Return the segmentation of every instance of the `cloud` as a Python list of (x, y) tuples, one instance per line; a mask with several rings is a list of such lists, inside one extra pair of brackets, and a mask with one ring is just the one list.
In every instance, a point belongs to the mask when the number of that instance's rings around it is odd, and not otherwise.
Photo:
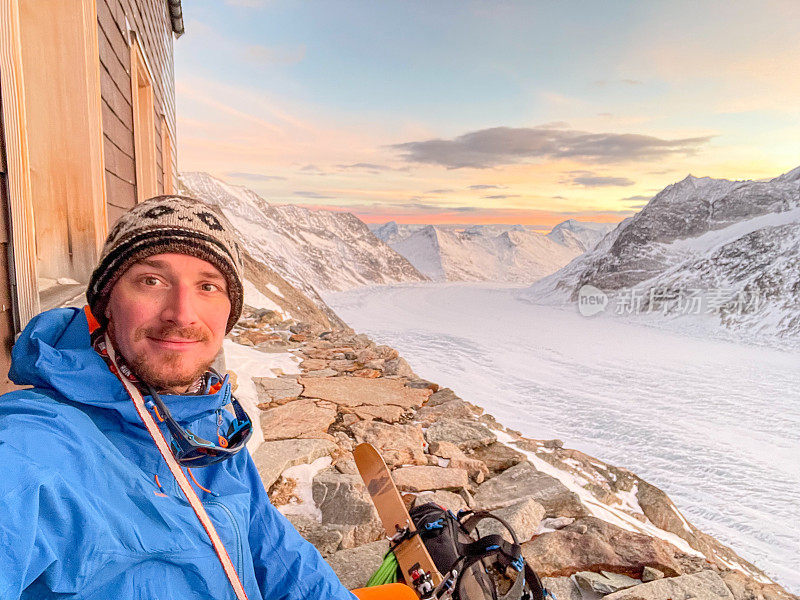
[(521, 196), (518, 194), (509, 194), (505, 195), (503, 194), (499, 194), (497, 195), (493, 195), (483, 196), (484, 199), (489, 199), (496, 200), (501, 199), (516, 198)]
[(451, 189), (432, 189), (434, 190), (429, 190), (423, 193), (428, 194), (445, 194), (455, 192), (455, 190)]
[(713, 136), (672, 139), (664, 139), (653, 136), (638, 134), (596, 133), (543, 126), (531, 128), (496, 127), (467, 133), (450, 140), (440, 139), (401, 143), (389, 147), (401, 153), (401, 157), (406, 161), (444, 166), (449, 169), (466, 168), (487, 168), (501, 165), (514, 164), (535, 159), (548, 159), (571, 158), (604, 163), (661, 159), (676, 154), (691, 155), (702, 145), (708, 142)]
[(299, 170), (303, 172), (316, 174), (317, 175), (328, 175), (324, 170), (313, 164), (307, 164), (302, 167)]
[(379, 171), (383, 171), (392, 170), (388, 166), (371, 163), (367, 163), (359, 162), (361, 163), (345, 164), (341, 164), (337, 165), (338, 168), (348, 170), (364, 170)]
[(313, 199), (331, 199), (335, 197), (327, 195), (322, 194), (312, 191), (294, 191), (293, 194), (301, 197)]
[(489, 184), (477, 184), (468, 186), (468, 189), (475, 190), (501, 189), (504, 189), (508, 186)]
[(226, 176), (238, 179), (243, 179), (251, 181), (282, 181), (287, 179), (286, 177), (278, 176), (266, 175), (257, 173), (237, 172), (227, 172)]
[(635, 196), (630, 196), (622, 199), (621, 201), (627, 203), (639, 203), (648, 201), (653, 197), (644, 195), (633, 195)]
[(562, 180), (561, 183), (565, 184), (578, 185), (585, 187), (606, 187), (610, 186), (615, 187), (630, 186), (635, 184), (634, 180), (624, 177), (598, 176), (595, 172), (579, 170), (581, 171), (571, 171), (568, 178)]

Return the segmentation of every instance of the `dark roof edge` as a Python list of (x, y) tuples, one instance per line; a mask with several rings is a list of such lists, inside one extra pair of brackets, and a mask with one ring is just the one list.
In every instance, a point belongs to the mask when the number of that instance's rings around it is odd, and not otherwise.
[(175, 34), (176, 38), (184, 34), (184, 24), (182, 12), (181, 0), (167, 0), (172, 29)]

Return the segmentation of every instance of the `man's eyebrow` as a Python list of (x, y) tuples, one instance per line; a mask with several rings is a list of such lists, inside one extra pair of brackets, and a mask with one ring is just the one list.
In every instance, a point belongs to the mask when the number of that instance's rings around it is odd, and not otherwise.
[[(142, 265), (152, 268), (159, 269), (171, 269), (171, 267), (167, 261), (149, 258), (145, 258), (136, 262), (133, 266)], [(225, 277), (217, 271), (209, 270), (199, 272), (200, 277), (210, 279), (225, 280)]]
[(156, 259), (143, 258), (145, 259), (141, 259), (135, 263), (131, 266), (143, 265), (148, 267), (160, 269), (164, 268), (168, 268), (168, 264), (164, 261)]
[(225, 280), (225, 277), (220, 273), (216, 271), (203, 271), (198, 274), (202, 277), (212, 279)]

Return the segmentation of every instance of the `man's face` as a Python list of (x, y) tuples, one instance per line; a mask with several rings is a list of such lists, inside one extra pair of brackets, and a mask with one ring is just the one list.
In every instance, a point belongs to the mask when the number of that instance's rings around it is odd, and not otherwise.
[(208, 369), (221, 347), (231, 307), (225, 278), (216, 267), (201, 259), (183, 254), (164, 253), (147, 258), (136, 263), (123, 274), (113, 287), (106, 312), (109, 323), (109, 333), (115, 346), (140, 378), (158, 389), (180, 393), (184, 392)]

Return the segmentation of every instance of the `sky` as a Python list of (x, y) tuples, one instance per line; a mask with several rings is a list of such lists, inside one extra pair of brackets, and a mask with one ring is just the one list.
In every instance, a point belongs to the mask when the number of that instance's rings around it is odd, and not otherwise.
[(689, 175), (736, 179), (773, 178), (800, 165), (800, 2), (755, 0), (634, 2), (540, 1), (373, 1), (194, 0), (182, 2), (186, 33), (174, 42), (179, 171), (206, 171), (226, 182), (251, 188), (269, 202), (350, 211), (367, 222), (440, 223), (518, 223), (546, 229), (566, 219), (614, 222), (634, 214), (662, 188)]

